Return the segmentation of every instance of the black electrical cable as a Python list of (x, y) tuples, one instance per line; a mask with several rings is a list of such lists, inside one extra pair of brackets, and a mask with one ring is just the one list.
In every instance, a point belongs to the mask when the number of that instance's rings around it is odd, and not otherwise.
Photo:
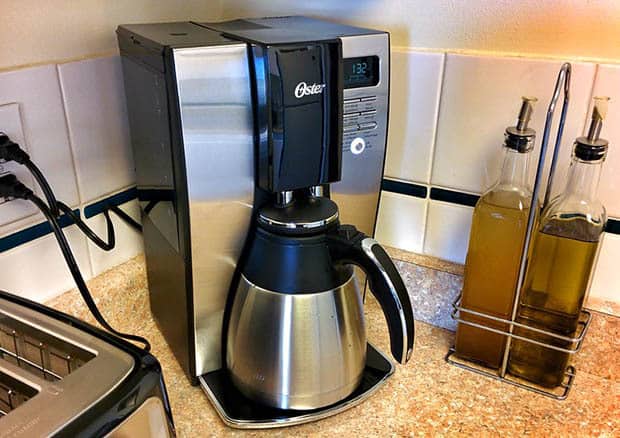
[(24, 198), (35, 204), (44, 215), (50, 224), (53, 232), (57, 240), (64, 258), (77, 286), (80, 293), (88, 308), (100, 325), (110, 332), (119, 337), (129, 340), (135, 341), (144, 345), (144, 351), (150, 351), (151, 347), (149, 341), (141, 336), (123, 333), (116, 330), (108, 323), (100, 312), (83, 278), (73, 254), (65, 236), (56, 218), (52, 213), (50, 208), (37, 196), (32, 193), (28, 193)]
[[(4, 197), (25, 199), (34, 203), (44, 215), (49, 223), (57, 240), (64, 258), (81, 295), (90, 311), (100, 325), (115, 335), (122, 338), (135, 341), (144, 345), (144, 350), (150, 351), (150, 343), (145, 338), (135, 335), (119, 332), (109, 325), (97, 307), (82, 276), (66, 238), (57, 220), (61, 210), (72, 219), (82, 232), (99, 247), (107, 251), (113, 249), (115, 245), (115, 237), (113, 225), (107, 209), (103, 213), (107, 221), (108, 242), (106, 243), (100, 238), (65, 204), (57, 200), (47, 180), (36, 164), (31, 161), (27, 153), (22, 149), (5, 134), (0, 132), (0, 158), (13, 161), (26, 166), (37, 182), (44, 194), (49, 206), (24, 185), (12, 174), (0, 177), (0, 195)], [(116, 214), (135, 228), (141, 230), (141, 226), (120, 209), (116, 208)]]
[(111, 251), (115, 246), (115, 233), (114, 226), (107, 210), (103, 210), (103, 214), (106, 220), (107, 230), (107, 237), (108, 241), (107, 243), (94, 233), (78, 215), (73, 212), (73, 210), (61, 201), (58, 201), (58, 206), (60, 211), (70, 217), (73, 221), (84, 234), (90, 240), (101, 249), (107, 251)]
[(120, 218), (137, 231), (142, 232), (142, 228), (140, 224), (116, 206), (111, 206), (102, 212), (106, 219), (108, 238), (108, 243), (106, 243), (100, 238), (69, 208), (63, 203), (58, 201), (49, 183), (39, 168), (30, 158), (27, 152), (22, 149), (18, 144), (14, 142), (4, 133), (0, 131), (0, 158), (5, 160), (12, 161), (25, 166), (30, 172), (40, 187), (46, 199), (48, 205), (52, 213), (55, 217), (59, 216), (61, 211), (71, 217), (83, 233), (94, 243), (102, 249), (108, 251), (112, 250), (115, 246), (115, 242), (113, 224), (109, 216), (108, 210), (114, 211)]
[(59, 213), (56, 199), (50, 186), (46, 179), (38, 167), (31, 161), (28, 153), (12, 140), (4, 133), (0, 131), (0, 159), (8, 161), (14, 161), (19, 164), (26, 166), (36, 180), (43, 192), (53, 214), (57, 217)]
[(58, 202), (47, 180), (36, 164), (29, 159), (24, 160), (23, 165), (28, 169), (35, 179), (40, 187), (46, 199), (50, 209), (55, 218), (59, 216), (59, 207)]
[(123, 220), (131, 227), (135, 230), (139, 232), (143, 231), (142, 225), (136, 221), (130, 216), (125, 212), (115, 205), (110, 205), (102, 214), (106, 215), (108, 211), (112, 211)]
[(59, 216), (61, 211), (71, 217), (80, 230), (95, 244), (100, 248), (106, 251), (111, 251), (115, 246), (115, 239), (114, 226), (109, 215), (109, 211), (116, 213), (120, 218), (137, 231), (142, 232), (142, 227), (126, 213), (116, 206), (110, 206), (103, 211), (106, 221), (108, 240), (108, 244), (99, 237), (65, 204), (57, 199), (46, 178), (40, 170), (30, 159), (26, 159), (23, 163), (31, 173), (42, 190), (52, 213), (55, 217)]

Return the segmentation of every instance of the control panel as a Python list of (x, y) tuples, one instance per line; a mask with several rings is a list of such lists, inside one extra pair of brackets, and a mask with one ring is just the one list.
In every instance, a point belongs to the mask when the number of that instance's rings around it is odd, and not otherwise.
[(379, 141), (384, 142), (383, 135), (380, 136), (377, 130), (378, 123), (377, 118), (377, 96), (369, 95), (357, 98), (350, 98), (344, 99), (343, 130), (343, 151), (358, 155), (364, 152), (367, 148), (371, 148)]
[(390, 65), (389, 37), (385, 32), (375, 34), (342, 37), (343, 59), (343, 82), (342, 175), (341, 181), (330, 186), (332, 199), (338, 204), (341, 222), (355, 225), (361, 231), (369, 235), (373, 235), (378, 206), (386, 148), (388, 117)]

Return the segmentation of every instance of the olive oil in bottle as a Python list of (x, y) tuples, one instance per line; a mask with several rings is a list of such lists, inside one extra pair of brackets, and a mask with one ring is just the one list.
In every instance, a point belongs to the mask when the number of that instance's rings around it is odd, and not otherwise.
[[(577, 326), (606, 219), (605, 209), (595, 197), (602, 164), (606, 156), (608, 141), (598, 138), (607, 99), (598, 99), (593, 114), (589, 136), (576, 139), (573, 157), (565, 190), (549, 204), (542, 215), (539, 228), (534, 237), (532, 253), (527, 271), (517, 316), (517, 322), (567, 337), (573, 337)], [(508, 366), (509, 373), (546, 387), (556, 387), (563, 382), (570, 354), (516, 339), (512, 343)], [(515, 334), (528, 337), (554, 346), (567, 349), (571, 348), (570, 342), (517, 327)]]
[[(475, 207), (466, 262), (461, 304), (463, 308), (505, 319), (510, 317), (513, 305), (521, 253), (523, 247), (532, 193), (528, 183), (529, 177), (529, 159), (535, 137), (535, 131), (527, 127), (533, 108), (534, 98), (524, 98), (517, 125), (506, 130), (504, 148), (504, 160), (499, 181), (482, 195)], [(459, 357), (496, 369), (500, 367), (506, 343), (506, 336), (459, 322), (457, 329), (455, 348)], [(506, 331), (506, 324), (495, 322), (486, 318), (460, 312), (463, 320)]]

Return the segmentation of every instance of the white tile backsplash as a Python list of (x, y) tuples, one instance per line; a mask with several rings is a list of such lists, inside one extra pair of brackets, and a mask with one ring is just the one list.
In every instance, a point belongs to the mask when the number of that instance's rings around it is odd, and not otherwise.
[[(128, 260), (143, 252), (143, 246), (142, 235), (137, 231), (132, 228), (117, 216), (114, 212), (110, 212), (110, 216), (114, 225), (116, 241), (116, 247), (111, 251), (107, 252), (101, 249), (89, 241), (87, 243), (94, 276), (96, 276), (115, 266)], [(87, 225), (93, 229), (96, 233), (107, 241), (107, 230), (105, 216), (101, 214), (86, 220)], [(119, 208), (140, 223), (140, 213), (138, 200), (134, 200), (119, 206)]]
[(118, 190), (135, 184), (135, 175), (130, 140), (120, 57), (114, 56), (86, 60), (59, 65), (58, 69), (61, 83), (70, 138), (76, 165), (76, 170), (82, 203), (87, 203)]
[(620, 219), (620, 66), (616, 65), (599, 65), (595, 82), (593, 96), (608, 96), (612, 98), (609, 104), (609, 110), (601, 132), (601, 137), (607, 139), (610, 143), (607, 157), (602, 170), (599, 193), (602, 200), (607, 209), (609, 215)]
[(430, 182), (430, 171), (440, 93), (444, 59), (445, 54), (433, 53), (423, 53), (408, 51), (393, 51), (391, 61), (391, 78), (390, 115), (387, 154), (385, 168), (385, 176), (403, 180), (426, 183)]
[(473, 211), (472, 207), (450, 204), (438, 201), (430, 201), (428, 209), (426, 232), (424, 243), (424, 253), (436, 257), (458, 263), (464, 263), (466, 258)]
[(423, 248), (423, 243), (426, 215), (426, 200), (406, 195), (383, 191), (381, 194), (380, 207), (377, 222), (375, 236), (380, 243), (412, 252), (421, 253)]
[[(80, 61), (59, 66), (49, 65), (0, 73), (0, 131), (6, 131), (26, 149), (48, 179), (58, 198), (72, 207), (83, 207), (89, 202), (134, 184), (134, 176), (119, 58), (115, 56)], [(75, 286), (53, 236), (50, 234), (0, 254), (0, 261), (10, 274), (0, 276), (0, 288), (41, 302)], [(102, 254), (89, 247), (85, 238), (74, 226), (64, 229), (85, 278), (90, 279), (94, 272), (99, 273), (134, 256), (142, 250), (142, 238), (115, 217), (118, 245), (111, 253)], [(13, 221), (2, 216), (10, 224), (0, 227), (0, 238), (43, 221), (43, 217), (37, 213), (22, 220)], [(100, 215), (87, 221), (100, 235), (105, 236), (104, 218)], [(16, 200), (4, 205), (20, 214), (29, 207), (27, 202)], [(23, 135), (15, 128), (14, 117), (15, 107), (19, 108)], [(134, 217), (137, 212), (137, 205), (135, 201), (125, 206)], [(40, 192), (30, 179), (20, 174), (19, 178), (26, 184)], [(7, 110), (12, 118), (3, 117), (3, 110)], [(78, 194), (78, 178), (82, 200)]]
[[(74, 288), (75, 284), (65, 262), (55, 238), (51, 233), (43, 237), (0, 254), (0, 263), (2, 267), (2, 275), (0, 275), (0, 289), (30, 299), (41, 302), (45, 301), (67, 290)], [(74, 225), (63, 229), (82, 273), (86, 280), (92, 276), (85, 238)]]
[[(532, 175), (538, 157), (547, 108), (561, 63), (557, 61), (537, 60), (518, 58), (448, 54), (446, 60), (431, 181), (435, 185), (478, 193), (482, 192), (499, 177), (501, 149), (505, 127), (515, 125), (521, 102), (521, 95), (535, 96), (539, 99), (530, 125), (538, 134), (532, 162)], [(574, 138), (581, 135), (589, 103), (596, 64), (573, 63), (570, 107), (567, 116), (555, 187), (562, 187), (571, 153), (571, 148)], [(552, 148), (555, 135), (553, 130), (550, 142)], [(560, 110), (556, 110), (556, 126)], [(547, 159), (547, 166), (551, 158), (550, 154)]]
[[(389, 142), (384, 175), (398, 180), (476, 193), (483, 191), (497, 176), (504, 128), (515, 123), (521, 95), (536, 95), (539, 99), (532, 125), (538, 132), (536, 157), (542, 135), (545, 112), (560, 64), (556, 61), (419, 52), (402, 49), (393, 51)], [(59, 197), (72, 206), (84, 206), (134, 184), (133, 160), (129, 140), (125, 102), (119, 58), (111, 56), (0, 73), (0, 130), (12, 130), (49, 178)], [(375, 236), (384, 244), (460, 263), (465, 261), (473, 208), (383, 191)], [(611, 143), (608, 159), (604, 166), (600, 192), (611, 216), (620, 217), (620, 154), (616, 154), (615, 146), (620, 143), (620, 102), (620, 66), (574, 63), (571, 100), (555, 192), (561, 188), (569, 160), (573, 139), (584, 131), (592, 93), (612, 96), (610, 111), (602, 133)], [(0, 254), (0, 260), (12, 274), (0, 277), (0, 287), (40, 301), (74, 286), (52, 234)], [(86, 278), (101, 273), (143, 251), (141, 236), (112, 214), (117, 234), (117, 248), (107, 254), (90, 243), (72, 227), (66, 229)], [(589, 296), (593, 299), (620, 302), (618, 278), (614, 271), (615, 262), (620, 256), (620, 235), (606, 234)], [(39, 214), (0, 227), (0, 237), (43, 220)], [(3, 111), (14, 112), (18, 107), (23, 135), (8, 122), (2, 127)], [(101, 214), (87, 221), (100, 235), (105, 235), (105, 219)], [(120, 207), (138, 220), (139, 214), (138, 202), (132, 201)]]
[(600, 302), (608, 302), (620, 304), (620, 276), (617, 271), (618, 261), (620, 258), (620, 236), (608, 233), (605, 233), (602, 241), (597, 263), (593, 276), (589, 293), (589, 298), (594, 299)]

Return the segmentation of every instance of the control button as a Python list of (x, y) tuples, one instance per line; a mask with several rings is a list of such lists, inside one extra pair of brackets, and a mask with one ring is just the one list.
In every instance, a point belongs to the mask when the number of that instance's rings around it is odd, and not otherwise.
[(374, 129), (377, 127), (377, 123), (375, 122), (370, 122), (366, 123), (363, 123), (359, 124), (359, 129), (363, 130), (368, 129)]
[(359, 100), (362, 102), (367, 102), (374, 101), (378, 98), (375, 96), (366, 96), (368, 97), (363, 97)]
[(349, 99), (344, 99), (344, 104), (355, 103), (359, 102), (362, 100), (359, 98), (351, 98)]
[(373, 115), (377, 113), (377, 111), (376, 109), (372, 109), (372, 110), (363, 111), (358, 115), (363, 116)]
[(344, 119), (346, 119), (354, 117), (357, 117), (361, 114), (358, 112), (354, 112), (352, 113), (345, 113), (343, 116)]
[(349, 132), (356, 131), (360, 129), (360, 126), (356, 124), (352, 124), (350, 125), (344, 125), (343, 130), (343, 132)]
[(366, 145), (366, 143), (364, 139), (360, 137), (356, 137), (358, 138), (353, 139), (350, 144), (350, 149), (353, 154), (358, 155), (362, 153), (365, 149)]

